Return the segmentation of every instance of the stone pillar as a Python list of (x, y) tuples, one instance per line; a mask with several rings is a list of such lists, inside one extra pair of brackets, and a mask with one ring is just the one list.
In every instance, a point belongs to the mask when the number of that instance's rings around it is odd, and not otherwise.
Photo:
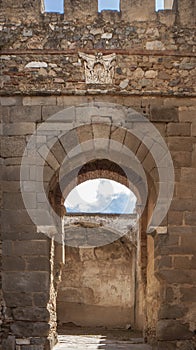
[(36, 18), (38, 18), (41, 12), (41, 8), (43, 8), (43, 0), (14, 0), (16, 1), (8, 0), (2, 0), (1, 3), (1, 14), (2, 18), (5, 17), (10, 19), (14, 19), (14, 18), (18, 19), (22, 17), (23, 19), (28, 17), (31, 18), (31, 21), (35, 22)]
[(164, 9), (172, 9), (173, 5), (173, 0), (164, 0)]
[[(51, 347), (48, 338), (51, 332), (51, 315), (48, 309), (50, 299), (51, 281), (51, 240), (45, 235), (37, 232), (37, 228), (30, 218), (21, 194), (20, 173), (21, 159), (26, 146), (26, 139), (27, 135), (32, 134), (35, 129), (35, 120), (41, 120), (41, 109), (37, 107), (32, 106), (29, 113), (23, 105), (20, 97), (8, 98), (1, 98), (2, 106), (2, 116), (9, 112), (10, 118), (19, 118), (20, 122), (11, 124), (5, 116), (3, 127), (3, 135), (1, 139), (1, 153), (4, 160), (3, 173), (3, 184), (2, 188), (3, 196), (3, 207), (1, 219), (2, 238), (3, 242), (2, 249), (2, 281), (3, 301), (5, 302), (3, 331), (3, 349), (18, 350), (32, 349), (47, 350)], [(36, 194), (33, 189), (29, 188), (29, 197), (28, 210), (32, 210), (36, 205)], [(24, 182), (30, 178), (30, 171), (27, 169), (26, 174), (23, 178)], [(25, 123), (27, 119), (30, 114), (31, 118)]]
[(121, 2), (121, 9), (122, 17), (124, 20), (133, 21), (142, 21), (151, 20), (155, 19), (156, 16), (155, 11), (155, 2), (152, 0), (124, 0), (122, 1)]
[(189, 27), (195, 26), (196, 22), (196, 5), (195, 0), (178, 0), (178, 13), (180, 25), (184, 26)]
[(98, 0), (64, 0), (64, 11), (65, 19), (71, 20), (78, 19), (81, 21), (79, 22), (85, 21), (88, 19), (92, 22), (94, 18), (98, 17)]

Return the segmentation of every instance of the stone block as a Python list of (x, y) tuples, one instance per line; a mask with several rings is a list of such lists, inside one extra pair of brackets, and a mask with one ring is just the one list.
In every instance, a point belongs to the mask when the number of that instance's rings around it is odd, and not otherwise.
[(196, 302), (196, 287), (192, 286), (182, 287), (180, 289), (181, 297), (181, 301), (183, 302), (187, 302), (191, 303)]
[(195, 9), (194, 11), (195, 5), (195, 1), (193, 0), (180, 0), (178, 6), (178, 17), (180, 21), (180, 24), (185, 27), (187, 26), (191, 27), (195, 27)]
[(57, 96), (57, 105), (60, 106), (66, 107), (69, 106), (73, 106), (88, 103), (93, 101), (93, 97), (91, 96)]
[(4, 291), (6, 292), (10, 291), (11, 292), (19, 292), (23, 293), (40, 292), (47, 291), (49, 288), (49, 273), (45, 272), (31, 272), (27, 271), (29, 272), (9, 272), (3, 273), (2, 280), (2, 282), (4, 286)]
[(192, 136), (196, 136), (196, 123), (195, 120), (192, 124), (191, 130), (191, 134)]
[(126, 136), (124, 141), (124, 145), (130, 149), (133, 153), (137, 153), (136, 152), (138, 149), (141, 143), (141, 141), (132, 134), (128, 132), (127, 131)]
[(187, 232), (186, 235), (182, 234), (181, 237), (181, 245), (188, 248), (190, 247), (190, 243), (191, 243), (192, 249), (196, 246), (196, 235), (194, 231), (194, 230), (193, 228), (193, 232)]
[(110, 125), (106, 124), (103, 124), (93, 123), (92, 127), (93, 129), (93, 133), (94, 139), (99, 138), (109, 140), (110, 132)]
[(37, 122), (41, 121), (41, 106), (17, 106), (13, 107), (10, 107), (10, 121), (14, 123), (21, 122)]
[(176, 342), (169, 342), (163, 341), (159, 341), (157, 345), (157, 350), (174, 350), (178, 349), (176, 347)]
[(185, 211), (189, 211), (196, 210), (196, 204), (194, 200), (189, 198), (183, 199), (178, 198), (174, 198), (172, 201), (172, 203), (170, 209), (173, 211), (180, 211), (184, 212)]
[(195, 122), (195, 119), (196, 107), (187, 107), (181, 106), (183, 107), (179, 107), (179, 118), (180, 122)]
[(185, 340), (177, 341), (177, 345), (176, 343), (177, 349), (182, 350), (195, 350), (196, 348), (196, 340), (194, 336), (192, 340)]
[(164, 256), (157, 258), (155, 261), (155, 268), (158, 272), (161, 269), (172, 267), (172, 257), (170, 256)]
[(8, 123), (10, 120), (10, 111), (9, 107), (4, 106), (0, 106), (0, 121), (3, 122)]
[(196, 186), (194, 183), (191, 187), (190, 184), (186, 183), (177, 183), (176, 188), (176, 194), (178, 198), (196, 198)]
[(196, 268), (196, 257), (191, 255), (189, 256), (180, 256), (174, 257), (173, 265), (175, 269), (177, 268), (181, 269), (185, 268), (183, 269), (189, 269), (194, 268), (192, 269)]
[(25, 210), (19, 209), (21, 210), (17, 210), (17, 214), (16, 215), (16, 210), (5, 210), (3, 211), (2, 222), (2, 227), (6, 230), (11, 230), (16, 229), (16, 226), (27, 225), (32, 225), (32, 222), (26, 210)]
[[(65, 113), (63, 107), (64, 106), (43, 106), (42, 109), (42, 120), (46, 120), (61, 111), (64, 112), (60, 114), (62, 123), (63, 121), (63, 114), (64, 116), (64, 122), (72, 122), (73, 120), (73, 118), (67, 118), (65, 117), (69, 115), (69, 109), (65, 110)], [(57, 116), (57, 121), (60, 121), (58, 117)]]
[(35, 123), (31, 122), (19, 122), (21, 123), (16, 123), (4, 124), (3, 127), (3, 132), (4, 136), (6, 135), (10, 136), (25, 135), (32, 135), (35, 130)]
[(41, 240), (21, 241), (13, 241), (12, 244), (12, 254), (14, 254), (16, 256), (36, 256), (38, 260), (39, 258), (39, 256), (45, 256), (49, 257), (50, 248), (49, 241), (45, 240)]
[(58, 139), (57, 142), (52, 146), (51, 151), (57, 160), (60, 165), (64, 160), (66, 157), (66, 153), (64, 149)]
[(9, 335), (6, 340), (5, 338), (2, 342), (2, 350), (15, 350), (15, 336)]
[(185, 218), (185, 224), (188, 225), (192, 226), (196, 226), (196, 211), (192, 212), (185, 212), (184, 216)]
[(186, 313), (188, 309), (182, 305), (176, 305), (164, 304), (164, 306), (163, 304), (159, 310), (158, 317), (158, 319), (178, 319), (183, 317)]
[(183, 167), (181, 170), (181, 182), (190, 183), (194, 183), (194, 182), (196, 178), (196, 168), (190, 168), (192, 167), (186, 168)]
[(22, 197), (23, 196), (19, 193), (4, 193), (3, 196), (3, 203), (4, 209), (24, 209), (24, 205)]
[(42, 336), (40, 337), (47, 336), (48, 336), (50, 327), (48, 323), (40, 322), (32, 322), (18, 321), (11, 325), (11, 329), (14, 335), (21, 337), (30, 337), (34, 336), (37, 337)]
[(168, 137), (167, 142), (168, 140), (168, 146), (171, 151), (187, 151), (191, 152), (193, 148), (193, 139), (189, 137), (179, 137), (173, 136), (175, 137)]
[(30, 345), (30, 339), (26, 338), (28, 339), (21, 338), (23, 339), (16, 339), (16, 345)]
[(49, 255), (48, 253), (48, 258), (38, 256), (34, 257), (26, 257), (25, 259), (26, 265), (26, 269), (30, 271), (50, 271), (50, 264)]
[(62, 136), (60, 140), (62, 145), (65, 150), (66, 153), (70, 152), (73, 148), (78, 147), (76, 146), (80, 147), (78, 137), (77, 132), (78, 131), (74, 130), (69, 131), (69, 132)]
[(88, 141), (93, 139), (92, 126), (93, 125), (83, 125), (78, 128), (77, 127), (77, 131), (78, 139), (81, 144)]
[(16, 307), (13, 311), (13, 316), (15, 320), (20, 321), (25, 321), (44, 322), (48, 322), (50, 318), (50, 315), (48, 310), (46, 309), (48, 308), (30, 307)]
[(29, 293), (25, 293), (9, 292), (10, 293), (4, 292), (4, 297), (7, 307), (23, 307), (32, 306), (33, 304), (33, 297), (32, 293), (28, 292)]
[(171, 154), (172, 158), (175, 168), (178, 167), (186, 167), (191, 166), (192, 160), (192, 156), (191, 152), (179, 151), (171, 151)]
[(193, 336), (193, 332), (190, 331), (188, 325), (189, 324), (183, 324), (176, 320), (159, 320), (157, 324), (157, 336), (158, 340), (167, 340), (165, 341), (180, 339), (191, 339)]
[(2, 269), (5, 271), (24, 271), (25, 269), (25, 262), (23, 258), (22, 257), (18, 257), (14, 256), (10, 257), (5, 256), (2, 261)]
[(35, 306), (40, 307), (46, 307), (49, 300), (49, 291), (48, 289), (48, 293), (34, 293), (33, 296), (33, 301)]
[(177, 108), (159, 107), (152, 107), (150, 116), (150, 120), (154, 122), (178, 122), (178, 110)]
[(26, 141), (24, 137), (10, 136), (12, 137), (2, 137), (1, 142), (1, 153), (2, 157), (22, 157), (26, 146)]
[[(7, 185), (7, 191), (5, 192), (8, 192), (11, 187), (15, 187), (20, 189), (20, 166), (6, 166), (4, 169), (2, 176), (3, 180), (8, 181), (6, 180), (10, 181), (6, 183)], [(26, 181), (29, 177), (29, 172), (27, 169), (26, 176)], [(13, 181), (15, 181), (14, 185), (13, 182)], [(13, 184), (14, 186), (11, 185)]]
[(17, 96), (13, 97), (0, 97), (0, 104), (3, 106), (12, 106), (21, 105), (21, 97), (16, 97)]
[(169, 123), (167, 127), (167, 135), (170, 136), (190, 136), (191, 134), (191, 124), (189, 123)]
[(167, 124), (163, 122), (161, 123), (156, 122), (155, 125), (154, 125), (161, 135), (161, 136), (165, 138), (166, 134)]
[(183, 221), (183, 212), (181, 211), (171, 211), (171, 209), (168, 213), (168, 224), (171, 225), (181, 225)]
[(173, 302), (174, 298), (174, 289), (168, 285), (165, 290), (165, 302), (169, 303)]
[(44, 349), (43, 345), (23, 345), (21, 348), (21, 350), (43, 350)]
[(26, 96), (28, 97), (23, 97), (23, 106), (55, 106), (57, 103), (56, 96), (47, 96), (43, 97), (33, 96), (34, 97)]
[(171, 284), (171, 283), (188, 284), (192, 284), (192, 280), (193, 282), (196, 278), (196, 271), (187, 269), (180, 270), (178, 269), (168, 270), (164, 269), (166, 270), (161, 270), (159, 273), (163, 280)]

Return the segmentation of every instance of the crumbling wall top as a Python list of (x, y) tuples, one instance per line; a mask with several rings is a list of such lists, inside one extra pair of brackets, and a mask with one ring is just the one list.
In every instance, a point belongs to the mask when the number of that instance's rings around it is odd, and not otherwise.
[[(110, 21), (111, 16), (120, 18), (120, 20), (131, 23), (135, 21), (142, 22), (157, 20), (159, 20), (164, 17), (170, 18), (172, 14), (180, 25), (190, 27), (195, 25), (196, 11), (196, 7), (195, 0), (165, 0), (164, 4), (165, 10), (156, 12), (155, 7), (155, 0), (120, 0), (120, 12), (114, 11), (106, 11), (98, 12), (98, 0), (64, 0), (64, 15), (57, 15), (61, 18), (63, 18), (67, 21), (76, 21), (80, 23), (92, 23), (95, 19), (99, 18), (102, 20)], [(45, 13), (44, 8), (44, 0), (1, 0), (0, 4), (1, 8), (1, 12), (0, 19), (5, 19), (9, 21), (23, 19), (21, 20), (27, 19), (34, 22), (43, 20), (43, 16), (48, 16), (48, 13)]]

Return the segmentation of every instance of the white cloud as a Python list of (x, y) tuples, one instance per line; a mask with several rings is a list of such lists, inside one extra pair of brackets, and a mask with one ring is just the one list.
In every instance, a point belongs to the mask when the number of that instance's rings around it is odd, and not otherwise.
[(133, 212), (135, 207), (136, 199), (135, 195), (126, 187), (114, 181), (105, 179), (96, 179), (87, 181), (79, 185), (71, 191), (67, 198), (66, 197), (65, 206), (68, 212), (87, 212), (91, 213), (95, 212), (104, 213), (129, 213)]

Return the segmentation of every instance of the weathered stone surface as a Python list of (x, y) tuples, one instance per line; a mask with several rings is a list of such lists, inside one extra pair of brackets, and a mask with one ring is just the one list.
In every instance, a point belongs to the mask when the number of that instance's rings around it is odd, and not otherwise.
[(160, 274), (161, 274), (162, 278), (166, 280), (169, 283), (178, 283), (183, 285), (184, 284), (191, 284), (192, 282), (196, 277), (196, 272), (193, 270), (185, 270), (187, 269), (179, 270), (168, 270), (164, 269), (166, 270), (162, 270)]
[(196, 300), (196, 287), (189, 287), (185, 288), (185, 287), (180, 289), (181, 293), (181, 300), (184, 302), (195, 302)]
[(158, 340), (164, 340), (169, 341), (167, 340), (186, 339), (190, 339), (192, 338), (193, 334), (189, 329), (189, 328), (187, 324), (181, 324), (179, 321), (175, 320), (159, 320), (157, 324), (157, 334)]
[(15, 107), (10, 107), (10, 121), (13, 122), (25, 122), (29, 121), (36, 122), (40, 122), (41, 120), (41, 106), (13, 106)]
[(32, 241), (12, 241), (14, 242), (8, 241), (4, 241), (3, 246), (4, 251), (4, 255), (25, 256), (34, 256), (37, 258), (45, 256), (48, 257), (49, 253), (49, 242), (46, 240), (38, 240), (40, 241), (34, 240), (30, 240)]
[(8, 273), (3, 273), (2, 280), (3, 280), (4, 288), (6, 292), (19, 292), (23, 293), (40, 292), (46, 291), (49, 287), (49, 274), (45, 272), (16, 272), (18, 273), (12, 272), (6, 272)]
[(26, 142), (24, 137), (20, 137), (14, 136), (12, 137), (3, 137), (1, 140), (1, 153), (3, 157), (22, 157), (24, 150), (25, 150)]
[(15, 320), (20, 321), (27, 321), (42, 322), (49, 321), (50, 317), (49, 311), (44, 308), (28, 307), (24, 308), (22, 307), (18, 307), (13, 310), (13, 315)]
[(183, 307), (180, 305), (172, 305), (166, 304), (162, 306), (161, 307), (159, 311), (159, 319), (178, 319), (183, 317), (187, 311), (187, 308)]
[(33, 300), (33, 296), (30, 292), (26, 293), (19, 293), (15, 292), (11, 293), (9, 292), (5, 292), (4, 295), (5, 300), (8, 307), (22, 307), (24, 308), (28, 306), (32, 306)]
[(24, 97), (23, 100), (23, 106), (43, 106), (41, 105), (55, 106), (56, 104), (56, 97), (54, 96), (50, 96), (52, 97)]
[(179, 137), (168, 137), (168, 146), (171, 151), (192, 151), (193, 147), (192, 141), (191, 138)]
[(32, 134), (35, 130), (35, 125), (34, 123), (26, 122), (22, 122), (24, 123), (19, 123), (5, 124), (3, 127), (3, 131), (4, 135), (12, 136), (23, 135), (27, 135)]
[(11, 271), (23, 271), (25, 268), (25, 262), (23, 258), (22, 257), (18, 257), (12, 256), (14, 257), (5, 257), (3, 260), (2, 267), (4, 270)]
[(167, 135), (170, 136), (190, 136), (191, 132), (191, 127), (190, 123), (169, 123), (167, 127)]
[[(38, 256), (32, 257), (26, 257), (25, 260), (26, 265), (26, 269), (30, 271), (49, 271), (50, 267), (50, 261), (48, 257), (46, 254), (47, 257), (42, 257)], [(43, 255), (44, 255), (44, 253), (40, 254)]]
[(21, 98), (19, 97), (0, 97), (0, 102), (2, 106), (11, 106), (20, 105), (21, 103)]
[(176, 350), (176, 342), (171, 342), (161, 341), (163, 342), (159, 341), (157, 346), (157, 350), (167, 350), (165, 349), (170, 350)]
[(11, 350), (15, 350), (15, 337), (10, 335), (9, 335), (7, 339), (3, 340), (2, 345), (2, 349)]
[(154, 107), (151, 110), (151, 115), (150, 117), (151, 121), (160, 122), (178, 122), (178, 111), (176, 108), (172, 108)]
[(33, 336), (40, 337), (38, 336), (44, 337), (42, 336), (47, 336), (49, 329), (49, 324), (42, 322), (30, 323), (29, 321), (28, 323), (24, 321), (16, 321), (11, 327), (12, 332), (17, 336), (31, 337)]
[(34, 293), (33, 296), (33, 301), (35, 306), (42, 307), (46, 307), (49, 299), (49, 293)]

